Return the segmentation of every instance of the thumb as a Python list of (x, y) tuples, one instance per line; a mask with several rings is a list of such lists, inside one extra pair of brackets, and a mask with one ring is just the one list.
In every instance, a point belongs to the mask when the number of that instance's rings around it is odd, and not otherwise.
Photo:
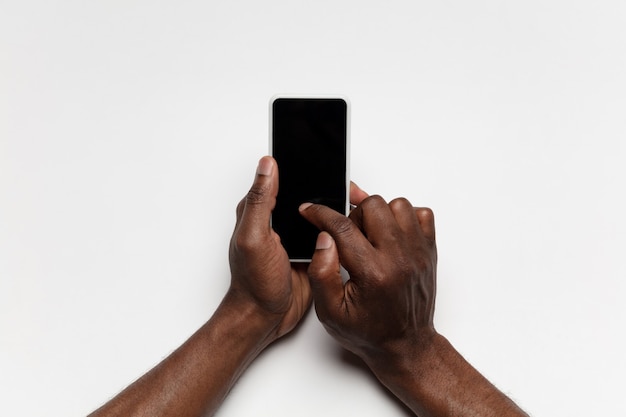
[(253, 235), (262, 234), (268, 231), (269, 227), (271, 214), (276, 202), (276, 197), (278, 190), (278, 179), (276, 163), (273, 158), (266, 156), (259, 161), (254, 181), (249, 191), (238, 208), (238, 217), (240, 220), (240, 229), (245, 232)]
[(343, 299), (344, 293), (337, 247), (331, 235), (326, 232), (321, 232), (318, 236), (314, 253), (308, 271), (313, 297), (315, 301), (316, 309), (319, 319), (323, 322), (326, 317), (333, 314), (333, 310), (339, 307)]

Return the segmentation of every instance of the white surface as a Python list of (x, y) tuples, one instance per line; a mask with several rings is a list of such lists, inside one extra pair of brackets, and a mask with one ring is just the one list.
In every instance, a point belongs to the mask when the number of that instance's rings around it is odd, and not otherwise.
[[(267, 102), (274, 93), (342, 93), (352, 101), (352, 175), (364, 188), (390, 198), (403, 194), (416, 205), (429, 205), (436, 211), (440, 260), (436, 325), (476, 367), (535, 416), (624, 415), (623, 389), (624, 361), (626, 206), (624, 195), (626, 172), (626, 4), (622, 1), (328, 1), (0, 1), (0, 414), (15, 416), (77, 416), (86, 414), (158, 362), (209, 317), (228, 285), (227, 245), (234, 222), (234, 209), (252, 179), (257, 159), (267, 151)], [(366, 372), (346, 362), (312, 315), (296, 335), (266, 352), (245, 374), (220, 411), (219, 416), (406, 416), (404, 412)]]

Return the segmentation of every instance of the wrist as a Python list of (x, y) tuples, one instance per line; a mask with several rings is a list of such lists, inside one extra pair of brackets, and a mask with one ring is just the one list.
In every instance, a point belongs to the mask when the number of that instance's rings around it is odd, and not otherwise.
[(394, 374), (402, 373), (406, 369), (411, 368), (425, 361), (430, 354), (437, 349), (438, 339), (444, 338), (432, 328), (425, 328), (403, 338), (387, 342), (379, 348), (368, 352), (364, 360), (377, 375), (379, 374), (383, 375), (387, 373)]
[(215, 314), (216, 317), (221, 318), (235, 329), (240, 335), (256, 341), (263, 348), (275, 340), (275, 330), (278, 326), (281, 318), (274, 314), (269, 313), (264, 310), (258, 305), (253, 298), (242, 292), (231, 287), (224, 297)]
[(415, 408), (413, 401), (421, 403), (424, 398), (428, 396), (429, 386), (434, 375), (430, 372), (450, 345), (447, 339), (430, 327), (419, 331), (409, 337), (386, 343), (383, 349), (370, 353), (364, 360), (381, 383), (415, 411), (424, 411)]

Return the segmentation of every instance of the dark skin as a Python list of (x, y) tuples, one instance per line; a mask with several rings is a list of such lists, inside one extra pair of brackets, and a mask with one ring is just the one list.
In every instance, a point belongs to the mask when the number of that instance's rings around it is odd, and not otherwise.
[[(366, 199), (346, 218), (324, 206), (305, 203), (300, 208), (302, 215), (323, 231), (318, 238), (316, 251), (308, 271), (318, 317), (328, 331), (343, 347), (359, 356), (387, 388), (418, 415), (423, 417), (462, 416), (528, 416), (520, 408), (492, 385), (461, 356), (445, 338), (436, 332), (433, 323), (435, 297), (437, 256), (433, 212), (427, 208), (414, 208), (406, 199), (400, 198), (387, 203), (378, 195)], [(339, 269), (340, 262), (349, 273), (350, 279), (343, 285)]]
[(231, 271), (231, 286), (211, 319), (177, 350), (153, 369), (92, 414), (92, 416), (177, 416), (184, 417), (213, 415), (242, 372), (268, 345), (294, 328), (309, 308), (311, 301), (311, 293), (305, 265), (291, 265), (278, 236), (270, 227), (270, 218), (278, 188), (278, 172), (274, 159), (265, 156), (259, 163), (252, 188), (237, 207), (237, 221), (230, 245), (229, 256)]
[[(433, 213), (427, 208), (414, 208), (406, 199), (398, 199), (387, 204), (381, 197), (368, 195), (353, 184), (350, 191), (351, 203), (357, 206), (348, 218), (322, 205), (302, 204), (301, 214), (320, 229), (316, 250), (310, 265), (290, 264), (278, 236), (270, 227), (270, 215), (274, 207), (278, 186), (278, 167), (270, 156), (260, 160), (253, 186), (237, 207), (237, 220), (230, 247), (231, 285), (212, 318), (165, 360), (91, 415), (96, 416), (206, 416), (214, 413), (245, 368), (272, 342), (291, 331), (303, 317), (314, 298), (318, 316), (328, 331), (345, 348), (360, 356), (385, 386), (420, 416), (527, 416), (514, 403), (494, 387), (463, 359), (447, 340), (435, 331), (433, 324), (437, 260)], [(350, 274), (350, 279), (343, 285), (339, 269), (340, 262)]]

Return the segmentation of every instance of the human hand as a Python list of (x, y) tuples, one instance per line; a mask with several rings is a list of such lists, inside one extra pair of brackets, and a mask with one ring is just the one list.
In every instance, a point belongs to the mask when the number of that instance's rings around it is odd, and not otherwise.
[[(301, 214), (321, 230), (314, 255), (308, 271), (318, 317), (329, 333), (337, 339), (342, 346), (360, 356), (376, 372), (377, 367), (389, 365), (394, 359), (401, 360), (407, 350), (427, 341), (435, 334), (433, 320), (436, 280), (436, 254), (434, 219), (432, 211), (426, 208), (415, 208), (405, 199), (397, 199), (388, 204), (379, 196), (366, 198), (353, 210), (348, 218), (324, 206), (309, 203), (301, 205)], [(340, 273), (340, 262), (348, 272), (350, 278), (344, 285)]]
[(311, 294), (305, 264), (290, 264), (287, 254), (280, 242), (280, 238), (271, 227), (270, 222), (271, 213), (275, 205), (278, 188), (278, 168), (274, 159), (266, 155), (260, 160), (252, 187), (237, 207), (237, 221), (230, 244), (229, 257), (231, 272), (231, 283), (227, 298), (252, 305), (269, 325), (273, 326), (269, 342), (285, 334), (294, 328), (307, 310), (311, 301)]
[[(429, 208), (414, 208), (406, 199), (397, 199), (388, 204), (379, 196), (367, 197), (346, 217), (322, 205), (304, 204), (300, 207), (301, 214), (323, 231), (318, 237), (315, 253), (308, 271), (317, 314), (327, 330), (347, 349), (360, 356), (385, 386), (418, 415), (431, 417), (500, 416), (523, 417), (528, 415), (468, 363), (444, 337), (435, 331), (433, 322), (436, 282), (436, 253), (434, 216)], [(340, 262), (350, 274), (349, 279), (344, 285), (340, 273)]]

